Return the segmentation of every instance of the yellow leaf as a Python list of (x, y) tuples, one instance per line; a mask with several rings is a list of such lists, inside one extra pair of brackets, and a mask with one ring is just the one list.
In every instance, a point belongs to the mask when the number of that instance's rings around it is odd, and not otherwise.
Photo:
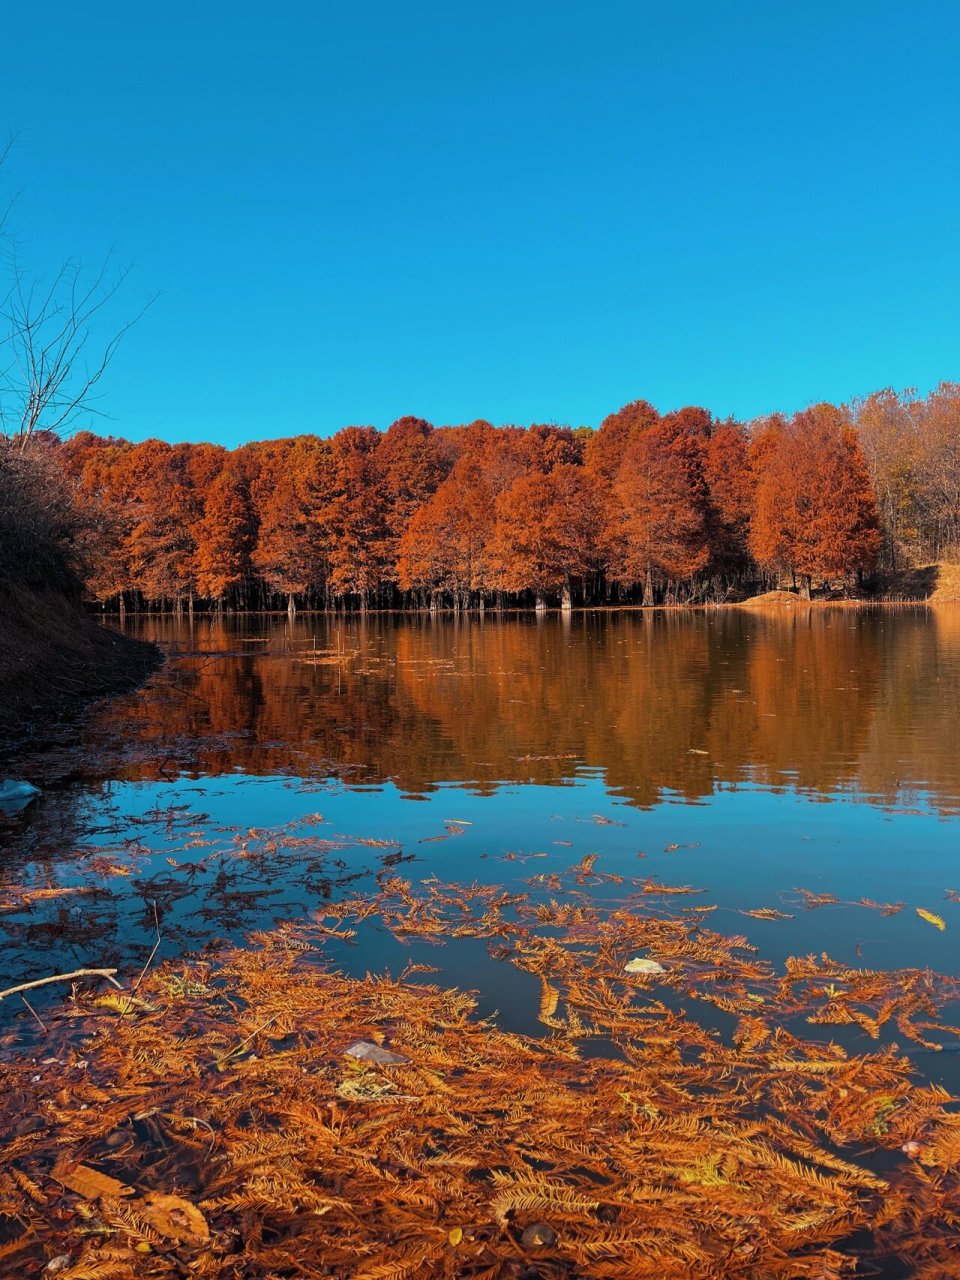
[(94, 1006), (112, 1010), (123, 1016), (132, 1016), (136, 1011), (136, 1003), (127, 996), (111, 993), (97, 998), (93, 1002)]
[(922, 908), (916, 908), (916, 912), (919, 917), (936, 927), (939, 931), (943, 931), (947, 928), (945, 922), (941, 917), (930, 912)]
[(463, 1231), (461, 1227), (458, 1226), (451, 1229), (448, 1234), (449, 1243), (454, 1247), (460, 1244), (463, 1238)]
[(558, 1006), (559, 998), (559, 991), (545, 980), (541, 978), (541, 996), (539, 1010), (539, 1016), (540, 1020), (551, 1018), (555, 1015)]
[(109, 992), (91, 1001), (94, 1006), (113, 1010), (122, 1016), (131, 1016), (138, 1011), (153, 1013), (157, 1012), (156, 1006), (150, 1004), (134, 995), (120, 992)]

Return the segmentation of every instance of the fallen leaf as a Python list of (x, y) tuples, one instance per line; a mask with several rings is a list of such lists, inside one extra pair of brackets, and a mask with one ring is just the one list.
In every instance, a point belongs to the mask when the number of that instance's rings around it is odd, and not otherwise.
[(930, 912), (923, 908), (918, 907), (915, 912), (920, 918), (933, 925), (940, 931), (944, 931), (946, 927), (945, 921), (939, 916)]
[(553, 1017), (557, 1010), (559, 999), (558, 989), (544, 979), (541, 979), (541, 994), (538, 1017), (541, 1021)]
[(636, 957), (628, 961), (624, 968), (624, 972), (628, 974), (636, 974), (659, 975), (666, 973), (666, 969), (656, 961), (650, 958)]
[(203, 1213), (190, 1202), (182, 1197), (155, 1192), (145, 1194), (138, 1205), (151, 1227), (160, 1234), (179, 1243), (202, 1245), (209, 1241), (209, 1228)]
[(461, 1227), (458, 1226), (451, 1229), (448, 1234), (448, 1240), (451, 1245), (455, 1247), (460, 1244), (463, 1238), (463, 1231)]
[(137, 1001), (126, 995), (109, 993), (94, 1000), (93, 1004), (97, 1007), (113, 1010), (121, 1016), (131, 1016), (137, 1012), (138, 1007), (142, 1007), (142, 1002)]
[(81, 1164), (71, 1164), (67, 1159), (60, 1159), (52, 1170), (52, 1177), (86, 1200), (95, 1200), (103, 1196), (115, 1197), (133, 1195), (133, 1188), (114, 1178), (104, 1174), (89, 1166)]

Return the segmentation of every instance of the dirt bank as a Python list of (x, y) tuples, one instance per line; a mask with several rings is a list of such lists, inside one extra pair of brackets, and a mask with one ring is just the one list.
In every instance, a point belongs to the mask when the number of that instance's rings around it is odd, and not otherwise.
[(24, 738), (33, 737), (46, 726), (69, 717), (95, 698), (135, 686), (160, 665), (161, 653), (155, 646), (131, 639), (99, 624), (64, 594), (54, 591), (36, 591), (21, 587), (0, 588), (0, 749), (9, 749)]

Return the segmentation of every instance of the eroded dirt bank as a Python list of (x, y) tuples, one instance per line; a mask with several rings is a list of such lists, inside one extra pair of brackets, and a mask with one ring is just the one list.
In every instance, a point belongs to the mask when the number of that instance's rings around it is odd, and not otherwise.
[(155, 645), (126, 637), (101, 624), (61, 592), (0, 587), (0, 749), (5, 751), (70, 717), (95, 698), (134, 687), (160, 666), (163, 656)]

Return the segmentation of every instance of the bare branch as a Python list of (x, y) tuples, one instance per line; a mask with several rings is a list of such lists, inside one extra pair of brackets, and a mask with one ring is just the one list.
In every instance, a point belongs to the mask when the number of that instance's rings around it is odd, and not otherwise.
[[(47, 284), (29, 277), (20, 262), (15, 243), (6, 236), (10, 283), (5, 292), (0, 289), (0, 348), (4, 353), (4, 363), (0, 370), (0, 433), (9, 434), (22, 449), (37, 431), (63, 432), (81, 412), (100, 413), (92, 405), (98, 386), (123, 338), (145, 313), (155, 299), (151, 297), (143, 307), (102, 342), (95, 356), (87, 358), (95, 342), (95, 325), (125, 284), (131, 268), (123, 267), (111, 278), (112, 254), (108, 254), (97, 271), (87, 275), (80, 264), (71, 260), (64, 263)], [(0, 152), (0, 167), (15, 141), (12, 137)]]

